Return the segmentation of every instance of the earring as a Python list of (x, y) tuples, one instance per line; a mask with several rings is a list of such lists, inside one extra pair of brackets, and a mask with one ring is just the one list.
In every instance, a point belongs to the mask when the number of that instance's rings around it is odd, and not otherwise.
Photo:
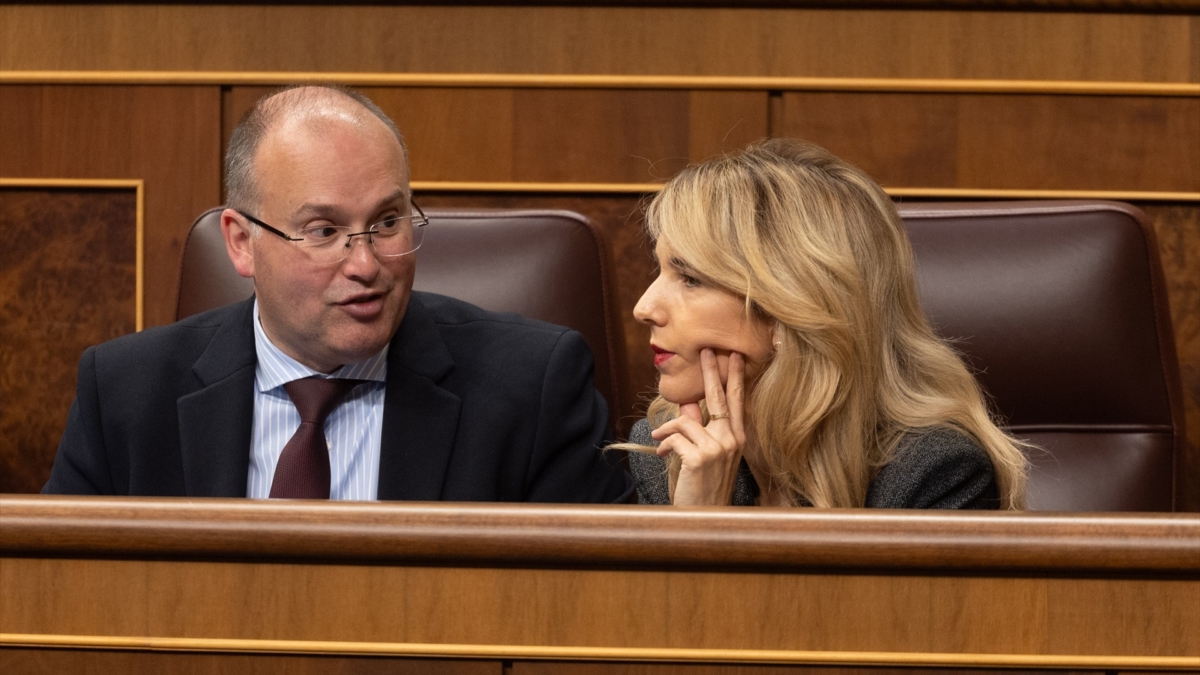
[(772, 344), (777, 352), (782, 346), (782, 341), (777, 341)]

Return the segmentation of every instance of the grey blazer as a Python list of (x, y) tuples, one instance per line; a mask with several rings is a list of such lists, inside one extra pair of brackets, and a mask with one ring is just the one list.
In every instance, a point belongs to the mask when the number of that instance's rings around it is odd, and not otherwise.
[[(1000, 504), (993, 466), (986, 452), (970, 438), (952, 429), (939, 427), (913, 430), (903, 437), (891, 462), (883, 467), (869, 486), (865, 506), (873, 508), (946, 509), (998, 509)], [(654, 455), (630, 452), (629, 462), (636, 484), (638, 502), (645, 504), (670, 504), (665, 459)], [(755, 505), (759, 488), (744, 460), (739, 469), (732, 502), (735, 506)], [(657, 443), (651, 436), (648, 420), (642, 418), (632, 429), (629, 443), (656, 447)]]

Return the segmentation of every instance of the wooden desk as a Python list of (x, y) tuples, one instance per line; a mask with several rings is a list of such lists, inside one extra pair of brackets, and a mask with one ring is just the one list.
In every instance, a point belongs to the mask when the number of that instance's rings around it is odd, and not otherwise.
[(261, 672), (716, 673), (774, 672), (764, 666), (881, 667), (1200, 671), (1200, 519), (1194, 515), (946, 513), (463, 504), (295, 503), (225, 500), (5, 497), (0, 498), (0, 664), (5, 673), (73, 669), (95, 672), (250, 670)]

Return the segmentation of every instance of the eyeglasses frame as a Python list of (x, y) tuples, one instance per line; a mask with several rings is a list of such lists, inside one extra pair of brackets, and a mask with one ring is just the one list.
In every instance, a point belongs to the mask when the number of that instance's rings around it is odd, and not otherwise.
[[(306, 240), (302, 237), (294, 237), (239, 209), (234, 209), (234, 211), (254, 224), (290, 242), (299, 242)], [(354, 232), (347, 235), (346, 249), (349, 250), (353, 244), (353, 238), (357, 236), (368, 236), (367, 241), (373, 244), (373, 240), (369, 236), (378, 233), (370, 229), (376, 224), (374, 223), (362, 232)], [(414, 228), (429, 225), (429, 219), (415, 201), (410, 198), (409, 202), (420, 218), (418, 226), (414, 221)], [(397, 257), (410, 254), (418, 250), (419, 246), (411, 251), (386, 257)], [(414, 215), (408, 216), (415, 219)]]

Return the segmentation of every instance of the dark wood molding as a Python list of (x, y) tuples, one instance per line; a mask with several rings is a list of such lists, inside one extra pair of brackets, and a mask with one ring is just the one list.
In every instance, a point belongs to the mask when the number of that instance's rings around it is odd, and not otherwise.
[[(507, 6), (668, 8), (695, 9), (873, 9), (983, 11), (1052, 11), (1128, 13), (1191, 13), (1200, 11), (1200, 0), (363, 0), (354, 4), (373, 6), (404, 5), (442, 6), (476, 6), (499, 7)], [(219, 0), (131, 0), (120, 4), (189, 5), (316, 5), (337, 4), (326, 0)], [(82, 0), (73, 4), (90, 5), (114, 4), (97, 0)], [(49, 0), (33, 0), (19, 4), (62, 4)]]
[(119, 557), (166, 559), (215, 559), (534, 566), (597, 566), (660, 569), (844, 569), (1016, 574), (1039, 572), (1117, 576), (1148, 574), (1200, 578), (1200, 517), (1189, 514), (936, 513), (852, 510), (738, 509), (672, 509), (655, 507), (422, 503), (287, 503), (241, 500), (91, 498), (6, 495), (0, 498), (0, 556)]

